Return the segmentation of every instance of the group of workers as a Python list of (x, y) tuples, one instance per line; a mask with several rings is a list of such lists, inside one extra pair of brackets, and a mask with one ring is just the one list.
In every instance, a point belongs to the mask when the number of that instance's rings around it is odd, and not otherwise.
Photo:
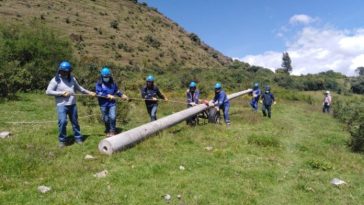
[[(80, 128), (78, 121), (78, 115), (76, 103), (76, 92), (80, 92), (87, 95), (97, 97), (103, 121), (105, 125), (105, 133), (107, 138), (116, 134), (116, 97), (119, 97), (124, 100), (130, 99), (121, 91), (119, 89), (112, 76), (111, 70), (107, 67), (103, 67), (100, 72), (100, 77), (96, 83), (95, 92), (83, 88), (72, 74), (72, 67), (71, 63), (67, 61), (64, 61), (59, 64), (55, 77), (51, 79), (46, 91), (47, 95), (55, 96), (56, 105), (58, 117), (58, 132), (59, 146), (62, 147), (67, 146), (70, 142), (67, 137), (66, 127), (67, 125), (67, 115), (71, 123), (74, 136), (74, 141), (77, 143), (82, 144), (84, 140)], [(188, 107), (194, 106), (198, 104), (203, 103), (213, 106), (218, 110), (222, 110), (224, 114), (224, 119), (227, 126), (230, 125), (229, 111), (230, 105), (229, 100), (220, 83), (215, 83), (215, 97), (209, 102), (205, 100), (200, 100), (196, 82), (191, 82), (187, 91), (187, 103)], [(160, 92), (159, 88), (154, 83), (155, 78), (150, 74), (146, 79), (146, 84), (141, 90), (141, 97), (144, 99), (149, 116), (151, 121), (157, 120), (158, 99), (162, 99), (168, 101), (167, 97)]]
[(257, 112), (258, 110), (258, 102), (260, 101), (262, 104), (262, 112), (264, 117), (268, 116), (268, 118), (271, 118), (271, 110), (272, 104), (276, 104), (275, 98), (273, 94), (271, 92), (270, 86), (265, 86), (265, 91), (263, 94), (260, 88), (258, 83), (255, 83), (253, 88), (252, 95), (253, 96), (250, 103), (251, 107), (252, 107), (253, 111)]

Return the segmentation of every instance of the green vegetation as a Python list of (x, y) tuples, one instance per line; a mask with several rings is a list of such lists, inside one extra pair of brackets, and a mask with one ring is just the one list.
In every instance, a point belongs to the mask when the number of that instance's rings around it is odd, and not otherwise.
[(362, 97), (355, 96), (350, 98), (342, 98), (334, 102), (334, 116), (346, 124), (348, 129), (351, 134), (351, 140), (349, 144), (354, 152), (364, 152), (364, 105)]
[(72, 59), (72, 50), (68, 41), (61, 39), (52, 31), (43, 25), (36, 23), (34, 23), (28, 26), (19, 24), (15, 25), (0, 24), (0, 88), (1, 98), (10, 95), (14, 96), (16, 92), (43, 89), (47, 84), (55, 72), (55, 68), (62, 59)]
[[(12, 138), (1, 140), (0, 146), (1, 153), (0, 162), (0, 204), (162, 204), (167, 203), (162, 196), (169, 193), (172, 197), (170, 204), (344, 204), (360, 204), (364, 199), (362, 177), (364, 166), (363, 156), (350, 152), (346, 144), (349, 139), (349, 133), (343, 130), (343, 125), (331, 117), (320, 112), (321, 107), (318, 101), (311, 105), (297, 101), (286, 101), (281, 99), (273, 108), (273, 116), (271, 120), (262, 117), (260, 113), (253, 113), (248, 106), (249, 97), (239, 98), (232, 102), (231, 112), (232, 126), (228, 129), (223, 125), (206, 124), (191, 128), (182, 123), (142, 142), (134, 147), (111, 157), (99, 154), (97, 147), (98, 143), (103, 137), (103, 125), (98, 122), (89, 122), (87, 118), (80, 118), (82, 132), (88, 137), (84, 145), (75, 144), (60, 150), (57, 145), (57, 127), (56, 122), (41, 124), (5, 124), (10, 121), (56, 120), (53, 98), (37, 94), (20, 94), (19, 100), (0, 104), (0, 130), (8, 129), (13, 133)], [(129, 121), (125, 123), (118, 122), (118, 126), (125, 131), (149, 121), (143, 103), (133, 101), (129, 106)], [(185, 105), (162, 103), (158, 113), (160, 117), (184, 109)], [(340, 187), (335, 187), (330, 184), (330, 180), (336, 177), (349, 183)], [(51, 186), (52, 191), (43, 195), (36, 190), (39, 185)], [(106, 169), (109, 174), (104, 178), (98, 179), (92, 175)], [(87, 116), (87, 108), (79, 102), (79, 116)], [(86, 154), (92, 154), (96, 160), (84, 160)], [(94, 113), (99, 114), (98, 107), (94, 106)], [(185, 96), (181, 92), (175, 99)], [(181, 165), (185, 167), (183, 171), (179, 169)], [(177, 194), (181, 194), (181, 199), (177, 199)], [(87, 98), (90, 102), (96, 99)], [(212, 146), (212, 150), (205, 149)]]

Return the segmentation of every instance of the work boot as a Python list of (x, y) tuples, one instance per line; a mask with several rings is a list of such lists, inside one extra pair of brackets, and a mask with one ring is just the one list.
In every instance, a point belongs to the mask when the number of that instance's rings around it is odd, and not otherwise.
[(59, 142), (58, 146), (59, 148), (63, 148), (66, 147), (66, 143), (64, 142)]
[(81, 144), (85, 143), (81, 140), (76, 140), (76, 143), (81, 145)]

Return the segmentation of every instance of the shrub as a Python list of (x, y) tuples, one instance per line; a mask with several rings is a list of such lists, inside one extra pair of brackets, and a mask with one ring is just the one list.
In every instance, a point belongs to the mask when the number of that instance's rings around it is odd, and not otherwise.
[(350, 143), (349, 144), (353, 152), (364, 152), (364, 103), (359, 99), (355, 99), (347, 101), (343, 100), (338, 100), (333, 104), (334, 116), (346, 124), (349, 131), (351, 135)]
[(323, 160), (313, 159), (314, 160), (310, 160), (306, 162), (308, 166), (312, 168), (313, 169), (320, 169), (324, 171), (330, 170), (334, 168), (333, 167), (332, 164)]
[(201, 44), (201, 40), (198, 35), (194, 33), (190, 33), (189, 36), (189, 37), (191, 40), (199, 45)]
[(149, 45), (155, 48), (159, 48), (161, 45), (160, 41), (156, 38), (151, 35), (147, 35), (146, 37), (145, 35), (144, 41)]
[(114, 20), (110, 22), (110, 26), (115, 29), (118, 29), (118, 26), (119, 24), (117, 20)]
[(43, 25), (35, 22), (30, 25), (24, 25), (20, 24), (14, 25), (0, 25), (0, 75), (5, 77), (0, 79), (0, 83), (6, 86), (1, 88), (2, 90), (2, 96), (5, 97), (10, 94), (14, 94), (18, 91), (24, 91), (41, 89), (44, 90), (50, 80), (54, 75), (59, 62), (65, 59), (72, 61), (72, 52), (71, 45), (68, 40), (62, 39), (52, 31)]

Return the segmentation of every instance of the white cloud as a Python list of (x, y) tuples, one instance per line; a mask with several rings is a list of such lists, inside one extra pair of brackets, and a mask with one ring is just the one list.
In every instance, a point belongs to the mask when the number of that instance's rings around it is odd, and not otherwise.
[[(356, 68), (360, 66), (364, 66), (364, 29), (344, 30), (340, 30), (329, 27), (313, 28), (315, 27), (305, 27), (300, 30), (292, 41), (286, 43), (286, 50), (289, 54), (292, 60), (293, 74), (297, 75), (311, 73), (316, 73), (329, 70), (333, 70), (348, 75), (353, 75)], [(257, 65), (269, 68), (273, 70), (277, 68), (281, 67), (282, 51), (270, 51), (255, 55), (248, 55), (238, 59), (253, 65)]]
[(290, 24), (294, 24), (292, 25), (298, 24), (302, 24), (307, 25), (316, 21), (317, 20), (307, 15), (303, 14), (297, 14), (293, 16), (289, 19)]

